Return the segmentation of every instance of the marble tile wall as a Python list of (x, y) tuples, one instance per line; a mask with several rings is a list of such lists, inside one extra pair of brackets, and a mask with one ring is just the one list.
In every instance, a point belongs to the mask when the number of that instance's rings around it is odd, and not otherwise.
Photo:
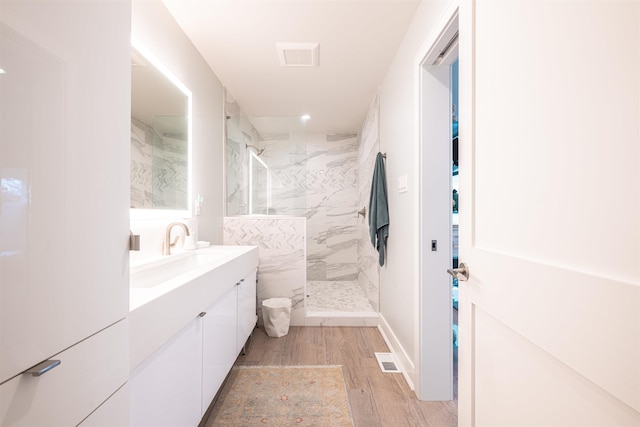
[(357, 221), (357, 165), (358, 139), (356, 134), (313, 134), (307, 136), (306, 151), (306, 183), (305, 188), (306, 196), (307, 238), (307, 274), (309, 280), (317, 281), (340, 280), (356, 280), (358, 273), (357, 242), (358, 238)]
[[(379, 100), (377, 94), (371, 105), (360, 133), (360, 143), (358, 149), (357, 161), (359, 174), (357, 194), (358, 204), (360, 208), (364, 206), (369, 210), (369, 199), (375, 161), (380, 146), (379, 133)], [(375, 310), (379, 310), (379, 275), (378, 254), (370, 241), (368, 217), (359, 217), (357, 227), (357, 262), (358, 268), (357, 279)]]
[[(358, 139), (356, 134), (293, 134), (281, 134), (261, 135), (257, 145), (266, 149), (260, 157), (269, 167), (270, 197), (267, 209), (260, 212), (275, 215), (302, 216), (307, 217), (307, 272), (309, 280), (356, 280), (358, 275), (357, 240), (359, 235), (357, 225), (357, 165)], [(249, 213), (235, 208), (238, 205), (232, 195), (228, 204), (228, 213), (235, 215)], [(230, 162), (232, 175), (243, 169), (236, 162), (238, 155)], [(227, 176), (228, 181), (238, 183), (236, 192), (241, 191), (239, 180)], [(253, 200), (262, 200), (258, 196)]]
[(307, 138), (305, 134), (288, 133), (280, 134), (261, 134), (258, 146), (266, 148), (260, 158), (268, 165), (271, 184), (268, 214), (299, 216), (305, 216), (306, 212), (307, 182), (307, 155), (305, 143)]
[[(258, 290), (258, 307), (261, 307), (262, 301), (269, 298), (277, 297), (292, 298), (291, 326), (304, 326), (305, 313), (304, 306), (304, 296), (306, 281), (305, 244), (306, 218), (266, 216), (261, 217), (224, 217), (223, 241), (225, 245), (254, 245), (259, 247)], [(261, 324), (261, 310), (259, 309), (260, 322)]]
[(132, 117), (131, 130), (131, 159), (130, 163), (131, 195), (131, 207), (144, 209), (159, 208), (186, 209), (188, 205), (187, 195), (188, 187), (188, 146), (186, 141), (176, 137), (155, 135), (152, 127)]
[(356, 212), (358, 139), (356, 134), (292, 134), (263, 136), (262, 146), (266, 148), (261, 157), (269, 167), (271, 182), (271, 192), (270, 213), (278, 215), (305, 216), (307, 220), (307, 272), (308, 280), (320, 281), (335, 280), (357, 280), (357, 240), (358, 236)]
[(188, 209), (188, 141), (168, 136), (155, 135), (153, 147), (152, 186), (152, 203), (154, 208), (169, 209)]
[(131, 151), (130, 169), (131, 191), (130, 189), (131, 207), (146, 209), (152, 208), (152, 187), (153, 133), (151, 127), (132, 117), (131, 130), (131, 143), (130, 147)]

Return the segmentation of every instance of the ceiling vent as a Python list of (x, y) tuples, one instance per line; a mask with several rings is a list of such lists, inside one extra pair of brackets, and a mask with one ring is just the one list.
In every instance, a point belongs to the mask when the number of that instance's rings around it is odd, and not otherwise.
[(314, 67), (318, 66), (318, 43), (276, 43), (276, 46), (281, 67)]

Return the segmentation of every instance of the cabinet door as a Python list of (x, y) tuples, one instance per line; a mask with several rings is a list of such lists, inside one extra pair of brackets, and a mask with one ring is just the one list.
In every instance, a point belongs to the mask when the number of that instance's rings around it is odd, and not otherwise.
[(88, 417), (80, 423), (78, 427), (103, 427), (126, 426), (130, 426), (130, 404), (129, 399), (130, 393), (128, 383), (123, 386), (115, 393), (94, 412)]
[(127, 382), (128, 374), (127, 340), (128, 324), (127, 320), (123, 320), (54, 356), (51, 361), (58, 360), (60, 364), (39, 376), (24, 373), (0, 385), (0, 426), (5, 427), (66, 426), (75, 426), (88, 416), (103, 402), (107, 401), (112, 394)]
[(236, 350), (237, 332), (237, 287), (234, 286), (221, 298), (206, 309), (206, 314), (203, 318), (203, 367), (202, 400), (201, 414), (204, 414), (234, 363), (238, 353)]
[(130, 382), (131, 396), (131, 425), (155, 427), (166, 426), (197, 426), (201, 419), (200, 403), (201, 399), (202, 350), (202, 326), (200, 318), (196, 318), (137, 367), (131, 374)]
[(254, 271), (242, 279), (238, 287), (238, 329), (236, 349), (236, 355), (240, 352), (250, 335), (257, 322), (256, 303), (256, 270), (252, 270)]
[(129, 181), (129, 118), (130, 95), (126, 89), (130, 78), (130, 40), (126, 29), (130, 22), (131, 6), (126, 2), (65, 2), (1, 1), (0, 52), (3, 68), (9, 71), (0, 78), (0, 177), (2, 184), (0, 199), (0, 384), (125, 317), (128, 311), (128, 253), (126, 244), (129, 231), (128, 205)]

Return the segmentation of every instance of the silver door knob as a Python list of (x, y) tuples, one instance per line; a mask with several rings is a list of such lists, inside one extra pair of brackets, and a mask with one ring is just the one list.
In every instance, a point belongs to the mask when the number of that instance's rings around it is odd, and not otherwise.
[(460, 264), (459, 268), (451, 269), (447, 269), (447, 272), (456, 279), (460, 281), (467, 281), (469, 277), (469, 271), (468, 266), (464, 263), (460, 263)]

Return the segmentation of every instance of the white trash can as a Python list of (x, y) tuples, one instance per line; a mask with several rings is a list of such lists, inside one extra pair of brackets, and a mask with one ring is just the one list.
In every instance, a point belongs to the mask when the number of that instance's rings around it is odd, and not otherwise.
[(271, 298), (269, 299), (265, 299), (262, 303), (262, 311), (264, 327), (266, 332), (269, 337), (281, 337), (287, 335), (289, 329), (291, 308), (292, 304), (290, 298)]

